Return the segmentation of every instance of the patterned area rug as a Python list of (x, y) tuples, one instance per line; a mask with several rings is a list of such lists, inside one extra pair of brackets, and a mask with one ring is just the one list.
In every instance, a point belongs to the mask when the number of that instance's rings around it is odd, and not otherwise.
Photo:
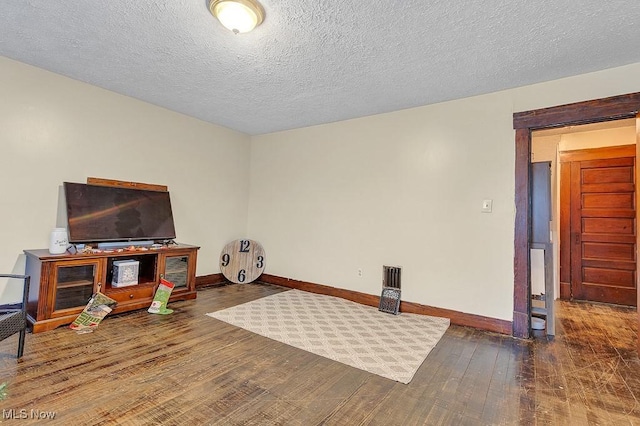
[(403, 313), (398, 316), (381, 312), (376, 308), (334, 297), (294, 290), (289, 290), (207, 315), (258, 334), (333, 360), (403, 383), (409, 383), (417, 370), (449, 326), (450, 319)]

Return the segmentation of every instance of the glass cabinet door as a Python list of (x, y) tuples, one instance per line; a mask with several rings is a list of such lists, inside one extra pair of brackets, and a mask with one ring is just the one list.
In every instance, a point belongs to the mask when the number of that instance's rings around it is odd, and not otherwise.
[(94, 291), (94, 286), (98, 272), (98, 264), (97, 263), (71, 264), (60, 264), (55, 266), (56, 270), (56, 285), (53, 303), (53, 310), (56, 311), (72, 308), (82, 307), (86, 305)]
[(167, 256), (165, 259), (165, 270), (163, 276), (164, 279), (173, 283), (176, 289), (188, 287), (187, 286), (189, 276), (188, 273), (188, 267), (189, 255), (184, 255), (180, 256)]

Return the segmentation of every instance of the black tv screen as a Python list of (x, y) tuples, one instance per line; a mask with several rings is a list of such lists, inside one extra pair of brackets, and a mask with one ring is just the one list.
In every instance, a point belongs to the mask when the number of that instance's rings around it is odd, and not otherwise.
[(64, 189), (66, 200), (69, 242), (74, 243), (102, 242), (113, 241), (168, 240), (175, 238), (175, 231), (169, 193), (165, 192), (93, 185), (77, 183), (64, 182)]

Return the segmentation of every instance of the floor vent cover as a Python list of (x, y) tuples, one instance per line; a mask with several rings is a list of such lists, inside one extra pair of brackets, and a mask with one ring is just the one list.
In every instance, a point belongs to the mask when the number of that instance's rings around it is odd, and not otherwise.
[(383, 312), (390, 313), (395, 315), (399, 314), (400, 301), (401, 297), (401, 268), (392, 266), (383, 266), (383, 287), (379, 305), (379, 310)]

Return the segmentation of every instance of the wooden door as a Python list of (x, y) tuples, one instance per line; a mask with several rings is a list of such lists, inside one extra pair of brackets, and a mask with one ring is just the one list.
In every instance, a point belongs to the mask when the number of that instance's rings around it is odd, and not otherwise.
[[(580, 151), (584, 156), (573, 156), (574, 161), (564, 163), (562, 167), (569, 167), (570, 175), (569, 225), (570, 229), (570, 291), (573, 299), (594, 301), (635, 306), (637, 302), (636, 265), (635, 146), (620, 147)], [(604, 154), (613, 158), (597, 158), (599, 154)]]

